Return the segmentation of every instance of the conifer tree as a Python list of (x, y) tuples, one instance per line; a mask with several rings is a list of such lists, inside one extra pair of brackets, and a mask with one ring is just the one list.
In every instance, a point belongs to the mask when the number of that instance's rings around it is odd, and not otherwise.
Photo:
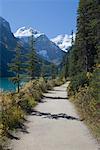
[(15, 55), (11, 62), (11, 64), (9, 64), (10, 71), (14, 74), (14, 77), (11, 77), (11, 81), (17, 86), (17, 90), (19, 94), (20, 87), (20, 83), (22, 79), (21, 75), (23, 72), (23, 57), (20, 43), (17, 43), (17, 45), (15, 51)]
[(99, 4), (98, 0), (91, 0), (83, 1), (85, 0), (80, 0), (79, 4), (77, 20), (77, 31), (76, 36), (75, 43), (71, 50), (70, 49), (69, 64), (69, 69), (70, 75), (76, 75), (80, 72), (90, 72), (92, 71), (95, 64), (99, 57), (100, 51), (100, 31), (100, 19), (99, 15), (100, 9), (100, 2)]
[(77, 31), (74, 45), (72, 47), (69, 52), (68, 61), (69, 63), (68, 68), (69, 76), (71, 77), (72, 85), (73, 89), (78, 89), (78, 86), (84, 86), (84, 84), (88, 84), (87, 76), (88, 72), (92, 72), (96, 64), (100, 62), (100, 23), (100, 1), (96, 0), (80, 0), (78, 9), (77, 24)]
[(35, 77), (35, 67), (37, 60), (37, 58), (34, 46), (35, 44), (34, 38), (33, 35), (33, 29), (31, 32), (32, 34), (30, 38), (29, 39), (29, 51), (27, 59), (27, 63), (26, 61), (27, 65), (26, 64), (28, 75), (29, 75), (32, 81)]
[(41, 77), (45, 78), (43, 77), (45, 77), (45, 66), (43, 61), (42, 59), (41, 70)]
[(100, 5), (97, 5), (97, 0), (91, 0), (83, 1), (85, 0), (80, 0), (78, 11), (77, 26), (77, 30), (76, 43), (76, 47), (79, 51), (79, 56), (81, 56), (77, 59), (79, 60), (78, 63), (80, 63), (82, 69), (87, 72), (92, 71), (93, 67), (95, 63), (95, 58), (97, 51), (97, 50), (96, 46), (98, 42), (97, 42), (96, 38), (98, 38), (96, 32), (97, 29), (96, 29), (98, 25), (97, 24), (99, 17), (98, 19), (99, 13), (99, 11), (98, 6), (100, 9)]
[(73, 47), (74, 42), (73, 31), (72, 29), (71, 37), (72, 35), (71, 40), (71, 44)]
[(54, 63), (52, 63), (51, 66), (51, 75), (52, 79), (55, 79), (56, 77), (56, 67)]

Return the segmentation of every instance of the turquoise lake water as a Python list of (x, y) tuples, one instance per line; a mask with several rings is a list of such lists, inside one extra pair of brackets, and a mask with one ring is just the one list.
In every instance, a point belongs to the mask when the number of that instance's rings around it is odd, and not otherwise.
[(0, 91), (15, 91), (16, 90), (16, 86), (7, 78), (0, 78)]
[[(13, 84), (9, 78), (2, 77), (1, 79), (0, 77), (0, 91), (16, 91), (17, 86)], [(25, 83), (29, 81), (29, 79), (28, 78), (24, 79), (22, 82), (21, 80), (20, 87), (24, 85)]]

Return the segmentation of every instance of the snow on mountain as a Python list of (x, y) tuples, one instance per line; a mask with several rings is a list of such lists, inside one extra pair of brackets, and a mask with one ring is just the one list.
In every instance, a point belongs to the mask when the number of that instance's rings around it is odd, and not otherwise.
[(35, 43), (34, 42), (34, 47), (37, 53), (38, 54), (44, 58), (46, 60), (50, 62), (52, 62), (56, 64), (60, 64), (62, 60), (64, 53), (57, 45), (48, 38), (45, 34), (30, 27), (29, 28), (23, 27), (22, 27), (18, 29), (14, 35), (16, 37), (20, 39), (24, 46), (25, 48), (26, 46), (29, 47), (29, 37), (33, 34), (34, 39)]
[[(67, 51), (68, 49), (71, 45), (71, 41), (72, 35), (68, 35), (67, 34), (63, 35), (59, 35), (56, 37), (50, 40), (53, 42), (58, 46), (60, 46), (58, 47), (64, 51)], [(75, 34), (73, 36), (75, 41)]]
[(16, 32), (15, 34), (14, 32), (14, 36), (20, 38), (24, 37), (28, 37), (32, 35), (32, 31), (35, 38), (36, 38), (43, 34), (42, 32), (41, 34), (41, 32), (34, 29), (30, 27), (28, 27), (30, 28), (23, 27), (19, 28)]

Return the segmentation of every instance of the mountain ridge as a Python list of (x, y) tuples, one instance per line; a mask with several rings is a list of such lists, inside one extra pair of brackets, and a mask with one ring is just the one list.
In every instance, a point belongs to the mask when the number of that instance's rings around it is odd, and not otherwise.
[[(62, 50), (66, 52), (67, 52), (68, 48), (72, 45), (71, 44), (72, 35), (64, 34), (60, 34), (55, 37), (49, 40), (56, 44), (56, 46), (57, 46)], [(42, 35), (46, 35), (44, 33), (37, 30), (31, 27), (24, 27), (26, 26), (19, 28), (14, 34), (15, 37), (22, 39), (27, 42), (27, 39), (25, 39), (31, 36), (31, 31), (33, 31), (33, 34), (35, 39)], [(75, 32), (73, 35), (74, 41), (75, 39)]]
[[(10, 25), (6, 20), (1, 17), (0, 18), (0, 32), (1, 30), (0, 39), (0, 56), (1, 60), (0, 63), (0, 76), (8, 76), (12, 75), (10, 74), (8, 65), (11, 61), (14, 56), (16, 47), (18, 42), (21, 44), (21, 47), (24, 53), (30, 52), (29, 51), (30, 49), (28, 41), (29, 40), (25, 41), (25, 36), (22, 37), (24, 38), (23, 40), (21, 35), (20, 38), (17, 36), (15, 37), (11, 30)], [(34, 33), (36, 41), (35, 40), (36, 45), (35, 46), (37, 55), (38, 55), (40, 61), (40, 57), (43, 61), (44, 59), (47, 64), (48, 61), (49, 65), (51, 63), (56, 63), (54, 64), (59, 65), (61, 62), (65, 53), (54, 43), (51, 41), (49, 39), (46, 35), (42, 33), (42, 34), (38, 31), (35, 30)], [(24, 28), (23, 29), (24, 31)], [(31, 28), (30, 29), (31, 31)]]
[(58, 65), (61, 63), (64, 53), (59, 47), (58, 45), (57, 45), (53, 42), (43, 33), (42, 33), (39, 31), (31, 27), (22, 27), (20, 28), (13, 34), (17, 37), (15, 38), (19, 38), (21, 41), (22, 39), (22, 41), (24, 45), (29, 43), (29, 37), (31, 37), (32, 33), (34, 38), (34, 42), (35, 48), (37, 53), (45, 59)]
[[(72, 39), (72, 35), (65, 34), (62, 34), (58, 35), (50, 40), (55, 43), (59, 48), (66, 52), (68, 51), (68, 49), (72, 44), (71, 43)], [(73, 35), (73, 36), (75, 42), (75, 32)]]

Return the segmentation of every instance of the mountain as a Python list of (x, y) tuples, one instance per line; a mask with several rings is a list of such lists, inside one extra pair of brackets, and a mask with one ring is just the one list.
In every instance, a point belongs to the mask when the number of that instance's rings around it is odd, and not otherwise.
[(30, 27), (29, 28), (23, 27), (20, 28), (16, 31), (17, 32), (13, 34), (15, 35), (13, 36), (21, 38), (24, 37), (22, 38), (26, 37), (30, 37), (33, 31), (33, 33), (35, 38), (36, 38), (43, 34), (42, 32), (41, 34), (41, 32), (34, 29)]
[(1, 17), (0, 18), (0, 76), (9, 76), (8, 68), (7, 64), (10, 63), (11, 60), (14, 54), (14, 50), (16, 46), (17, 42), (17, 41), (12, 32), (11, 31), (9, 23), (4, 19)]
[(27, 46), (27, 45), (29, 42), (29, 38), (31, 35), (32, 30), (33, 32), (33, 33), (35, 44), (36, 53), (40, 55), (41, 57), (50, 62), (52, 62), (58, 65), (59, 64), (61, 63), (64, 53), (55, 43), (50, 40), (49, 39), (45, 34), (30, 27), (29, 28), (23, 27), (21, 28), (19, 28), (14, 35), (15, 35), (15, 37), (20, 39), (23, 43), (23, 44)]
[[(3, 77), (7, 77), (13, 75), (11, 74), (13, 73), (9, 72), (9, 68), (8, 65), (11, 61), (15, 54), (15, 50), (18, 42), (19, 44), (20, 42), (21, 48), (23, 50), (23, 54), (26, 54), (29, 50), (26, 43), (26, 46), (21, 39), (20, 41), (20, 39), (15, 37), (13, 33), (12, 34), (11, 29), (9, 24), (6, 20), (1, 17), (0, 18), (0, 76)], [(42, 58), (37, 54), (37, 62), (35, 70), (35, 74), (36, 76), (40, 75), (40, 72), (42, 64), (44, 64), (46, 68), (49, 68), (50, 64), (50, 63)], [(50, 69), (46, 69), (46, 74), (50, 74)]]
[(56, 44), (49, 40), (47, 36), (45, 34), (31, 28), (27, 28), (23, 27), (17, 30), (17, 31), (14, 35), (11, 30), (10, 25), (6, 20), (1, 17), (0, 18), (0, 76), (5, 77), (11, 76), (12, 75), (10, 71), (9, 73), (9, 68), (8, 64), (12, 62), (11, 61), (15, 54), (15, 50), (18, 42), (19, 43), (20, 43), (23, 54), (24, 54), (28, 53), (30, 49), (29, 48), (29, 39), (31, 35), (31, 31), (33, 31), (34, 38), (35, 42), (35, 47), (37, 55), (37, 61), (38, 59), (36, 66), (36, 71), (35, 69), (36, 75), (39, 75), (41, 68), (42, 64), (44, 63), (46, 69), (46, 73), (49, 74), (50, 74), (50, 66), (51, 62), (56, 63), (54, 64), (59, 65), (61, 62), (64, 54), (65, 54)]
[[(53, 42), (61, 49), (66, 52), (71, 45), (71, 41), (72, 35), (69, 35), (65, 34), (63, 35), (59, 35), (56, 37), (50, 40)], [(73, 36), (75, 41), (75, 34)]]

